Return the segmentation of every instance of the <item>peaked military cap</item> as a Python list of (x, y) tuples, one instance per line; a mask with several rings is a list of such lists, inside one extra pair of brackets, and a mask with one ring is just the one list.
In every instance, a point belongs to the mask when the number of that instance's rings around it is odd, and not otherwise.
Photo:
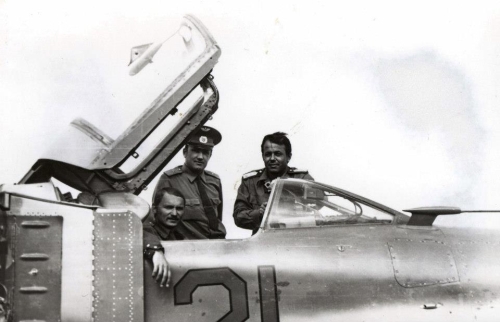
[(187, 144), (191, 145), (195, 145), (208, 147), (212, 147), (216, 145), (221, 141), (222, 137), (219, 131), (215, 129), (210, 127), (205, 126), (202, 127), (189, 138)]

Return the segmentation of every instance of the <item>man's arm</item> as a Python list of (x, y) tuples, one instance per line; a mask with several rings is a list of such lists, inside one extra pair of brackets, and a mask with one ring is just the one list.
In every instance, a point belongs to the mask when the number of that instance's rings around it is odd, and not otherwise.
[(238, 190), (237, 198), (235, 202), (233, 215), (236, 226), (246, 229), (251, 229), (253, 230), (259, 227), (262, 219), (262, 217), (258, 206), (256, 209), (250, 202), (250, 193), (246, 182), (242, 177), (242, 181)]
[(154, 228), (149, 224), (151, 223), (147, 222), (143, 224), (143, 253), (145, 258), (147, 259), (151, 259), (156, 251), (158, 250), (163, 251), (163, 247), (161, 244), (161, 239), (157, 235), (154, 230)]
[(222, 185), (221, 181), (219, 181), (219, 185), (217, 188), (219, 195), (220, 203), (217, 208), (218, 214), (218, 218), (222, 223), (223, 209), (223, 200)]
[(153, 227), (148, 223), (143, 223), (143, 250), (144, 258), (153, 262), (153, 268), (152, 277), (156, 279), (159, 283), (162, 288), (165, 284), (168, 288), (170, 280), (170, 268), (166, 259), (164, 255), (164, 249), (161, 244), (161, 240), (155, 232)]

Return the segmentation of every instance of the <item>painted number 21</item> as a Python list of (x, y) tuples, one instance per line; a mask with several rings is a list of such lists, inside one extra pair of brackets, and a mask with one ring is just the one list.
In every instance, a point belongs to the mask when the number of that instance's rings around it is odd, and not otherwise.
[[(187, 271), (174, 287), (174, 301), (175, 305), (188, 305), (193, 303), (192, 295), (197, 288), (201, 286), (207, 286), (222, 285), (229, 291), (230, 310), (216, 322), (242, 322), (247, 320), (249, 316), (247, 285), (246, 281), (228, 267), (221, 268), (197, 269)], [(261, 307), (261, 322), (279, 322), (279, 316), (277, 294), (275, 266), (258, 266), (258, 274), (259, 292)]]

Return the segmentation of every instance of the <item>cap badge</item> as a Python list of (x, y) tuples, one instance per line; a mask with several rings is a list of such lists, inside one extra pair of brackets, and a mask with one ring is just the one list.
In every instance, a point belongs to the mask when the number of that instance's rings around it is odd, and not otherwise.
[(210, 128), (206, 127), (202, 127), (201, 130), (205, 132), (211, 131), (210, 130)]
[(200, 136), (199, 141), (204, 144), (206, 144), (208, 141), (206, 136)]

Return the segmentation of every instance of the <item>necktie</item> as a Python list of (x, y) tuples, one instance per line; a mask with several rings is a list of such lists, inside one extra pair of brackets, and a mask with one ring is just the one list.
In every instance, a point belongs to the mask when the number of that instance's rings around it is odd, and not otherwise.
[(219, 222), (214, 208), (208, 196), (205, 188), (201, 181), (201, 178), (198, 176), (195, 181), (197, 185), (200, 195), (204, 211), (209, 221), (209, 226), (211, 230), (217, 230), (218, 228), (218, 224)]

